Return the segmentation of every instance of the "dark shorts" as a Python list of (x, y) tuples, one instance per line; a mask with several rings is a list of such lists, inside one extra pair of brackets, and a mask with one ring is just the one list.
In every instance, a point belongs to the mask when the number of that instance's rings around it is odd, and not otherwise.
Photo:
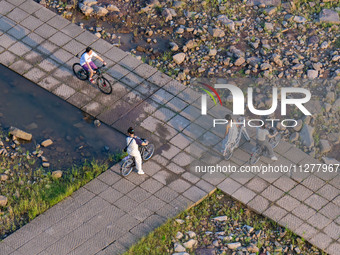
[[(97, 69), (97, 68), (93, 61), (92, 61), (89, 63), (92, 69), (93, 70)], [(89, 69), (87, 64), (85, 64), (81, 66), (87, 71), (88, 73), (89, 71)]]

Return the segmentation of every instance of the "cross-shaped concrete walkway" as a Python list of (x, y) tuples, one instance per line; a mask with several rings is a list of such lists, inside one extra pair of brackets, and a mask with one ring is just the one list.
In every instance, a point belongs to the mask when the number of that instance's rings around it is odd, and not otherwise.
[[(222, 118), (228, 110), (220, 106), (208, 105), (208, 116), (200, 116), (200, 94), (172, 79), (134, 57), (64, 19), (31, 0), (2, 0), (0, 4), (0, 62), (45, 89), (102, 121), (122, 133), (130, 126), (135, 126), (138, 133), (153, 140), (157, 148), (155, 156), (144, 165), (145, 176), (133, 174), (123, 179), (119, 174), (119, 165), (115, 165), (97, 178), (8, 237), (0, 245), (0, 255), (17, 254), (27, 255), (32, 254), (120, 254), (145, 235), (172, 217), (198, 202), (217, 188), (253, 209), (287, 227), (313, 244), (331, 254), (339, 254), (340, 214), (340, 179), (337, 173), (329, 174), (320, 173), (287, 175), (282, 173), (269, 175), (232, 173), (228, 174), (198, 174), (190, 171), (190, 166), (208, 164), (246, 166), (254, 143), (254, 131), (250, 132), (252, 137), (252, 144), (244, 142), (229, 161), (224, 161), (220, 154), (220, 144), (224, 132), (223, 128), (212, 128), (209, 124), (213, 118)], [(86, 82), (79, 81), (72, 73), (72, 64), (79, 61), (74, 55), (90, 46), (106, 59), (109, 69), (107, 74), (114, 85), (112, 95), (104, 95), (95, 87)], [(301, 165), (319, 162), (288, 143), (282, 142), (275, 150), (279, 157), (275, 165)], [(257, 165), (273, 163), (263, 156)]]

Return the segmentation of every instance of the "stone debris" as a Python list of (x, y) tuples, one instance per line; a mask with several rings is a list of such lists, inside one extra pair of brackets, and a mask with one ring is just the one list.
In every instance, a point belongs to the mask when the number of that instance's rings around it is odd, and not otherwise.
[(191, 249), (197, 245), (197, 240), (191, 239), (190, 240), (184, 243), (183, 244), (184, 247), (188, 249)]
[(40, 146), (47, 147), (53, 144), (53, 141), (50, 139), (48, 139), (44, 141), (40, 144), (42, 145)]
[(179, 53), (173, 56), (173, 58), (174, 62), (179, 65), (180, 64), (185, 60), (186, 54), (184, 53)]
[(227, 221), (228, 219), (228, 217), (226, 216), (219, 216), (212, 219), (215, 221)]
[(5, 206), (7, 205), (8, 201), (7, 197), (2, 195), (0, 195), (0, 206), (4, 207)]
[(310, 147), (314, 146), (314, 137), (313, 139), (314, 128), (309, 125), (304, 125), (300, 133), (300, 137), (302, 144), (303, 144), (309, 148), (312, 148)]
[(186, 250), (181, 244), (177, 242), (177, 243), (174, 244), (174, 251), (177, 252), (186, 252)]
[(240, 242), (236, 242), (234, 243), (228, 243), (227, 245), (228, 249), (234, 250), (240, 247), (241, 247), (241, 243)]
[(19, 129), (15, 127), (10, 127), (9, 132), (12, 135), (23, 140), (30, 141), (32, 138), (32, 134), (26, 132)]
[(8, 176), (7, 174), (0, 174), (0, 181), (7, 181), (9, 177)]
[(57, 171), (53, 171), (52, 174), (52, 178), (57, 179), (61, 178), (63, 174), (64, 173), (60, 170), (55, 170)]
[(185, 221), (181, 219), (176, 219), (175, 221), (179, 224), (183, 224)]
[(184, 236), (181, 232), (177, 232), (177, 233), (175, 238), (179, 240), (180, 239)]
[(338, 12), (330, 9), (323, 9), (319, 14), (319, 21), (322, 22), (336, 24), (340, 24), (340, 21)]

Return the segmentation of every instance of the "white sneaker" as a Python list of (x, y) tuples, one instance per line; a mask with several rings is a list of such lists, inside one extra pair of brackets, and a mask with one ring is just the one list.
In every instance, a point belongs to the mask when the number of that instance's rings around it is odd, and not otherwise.
[(138, 174), (141, 175), (146, 174), (142, 171), (139, 171)]
[(270, 158), (272, 159), (271, 160), (275, 161), (279, 159), (275, 156), (274, 156)]

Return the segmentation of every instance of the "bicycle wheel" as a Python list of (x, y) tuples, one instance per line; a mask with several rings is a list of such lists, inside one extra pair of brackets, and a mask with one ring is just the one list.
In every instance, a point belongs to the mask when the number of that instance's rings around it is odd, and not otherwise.
[(145, 162), (146, 161), (151, 158), (154, 153), (154, 146), (153, 144), (149, 144), (145, 146), (144, 145), (144, 149), (142, 154), (142, 158)]
[(250, 160), (249, 158), (249, 163), (252, 165), (257, 163), (261, 156), (262, 150), (260, 146), (256, 146), (255, 150), (254, 151), (251, 155)]
[(122, 164), (121, 169), (121, 174), (124, 176), (126, 176), (130, 174), (133, 169), (133, 168), (135, 164), (134, 165), (134, 160), (131, 158), (128, 159)]
[(72, 68), (74, 73), (78, 79), (83, 80), (87, 80), (89, 76), (88, 77), (88, 73), (79, 63), (75, 63)]
[(250, 138), (248, 133), (245, 128), (243, 128), (242, 133), (245, 139), (249, 142), (250, 142)]
[(272, 147), (273, 148), (277, 147), (277, 146), (279, 143), (281, 139), (281, 134), (278, 133), (275, 137), (269, 139), (269, 143)]
[(232, 157), (233, 151), (233, 146), (227, 146), (227, 147), (224, 151), (223, 156), (224, 156), (226, 160), (228, 160)]
[(97, 85), (100, 90), (104, 93), (107, 94), (111, 94), (112, 90), (112, 87), (110, 83), (106, 78), (102, 77), (98, 77), (97, 80)]

